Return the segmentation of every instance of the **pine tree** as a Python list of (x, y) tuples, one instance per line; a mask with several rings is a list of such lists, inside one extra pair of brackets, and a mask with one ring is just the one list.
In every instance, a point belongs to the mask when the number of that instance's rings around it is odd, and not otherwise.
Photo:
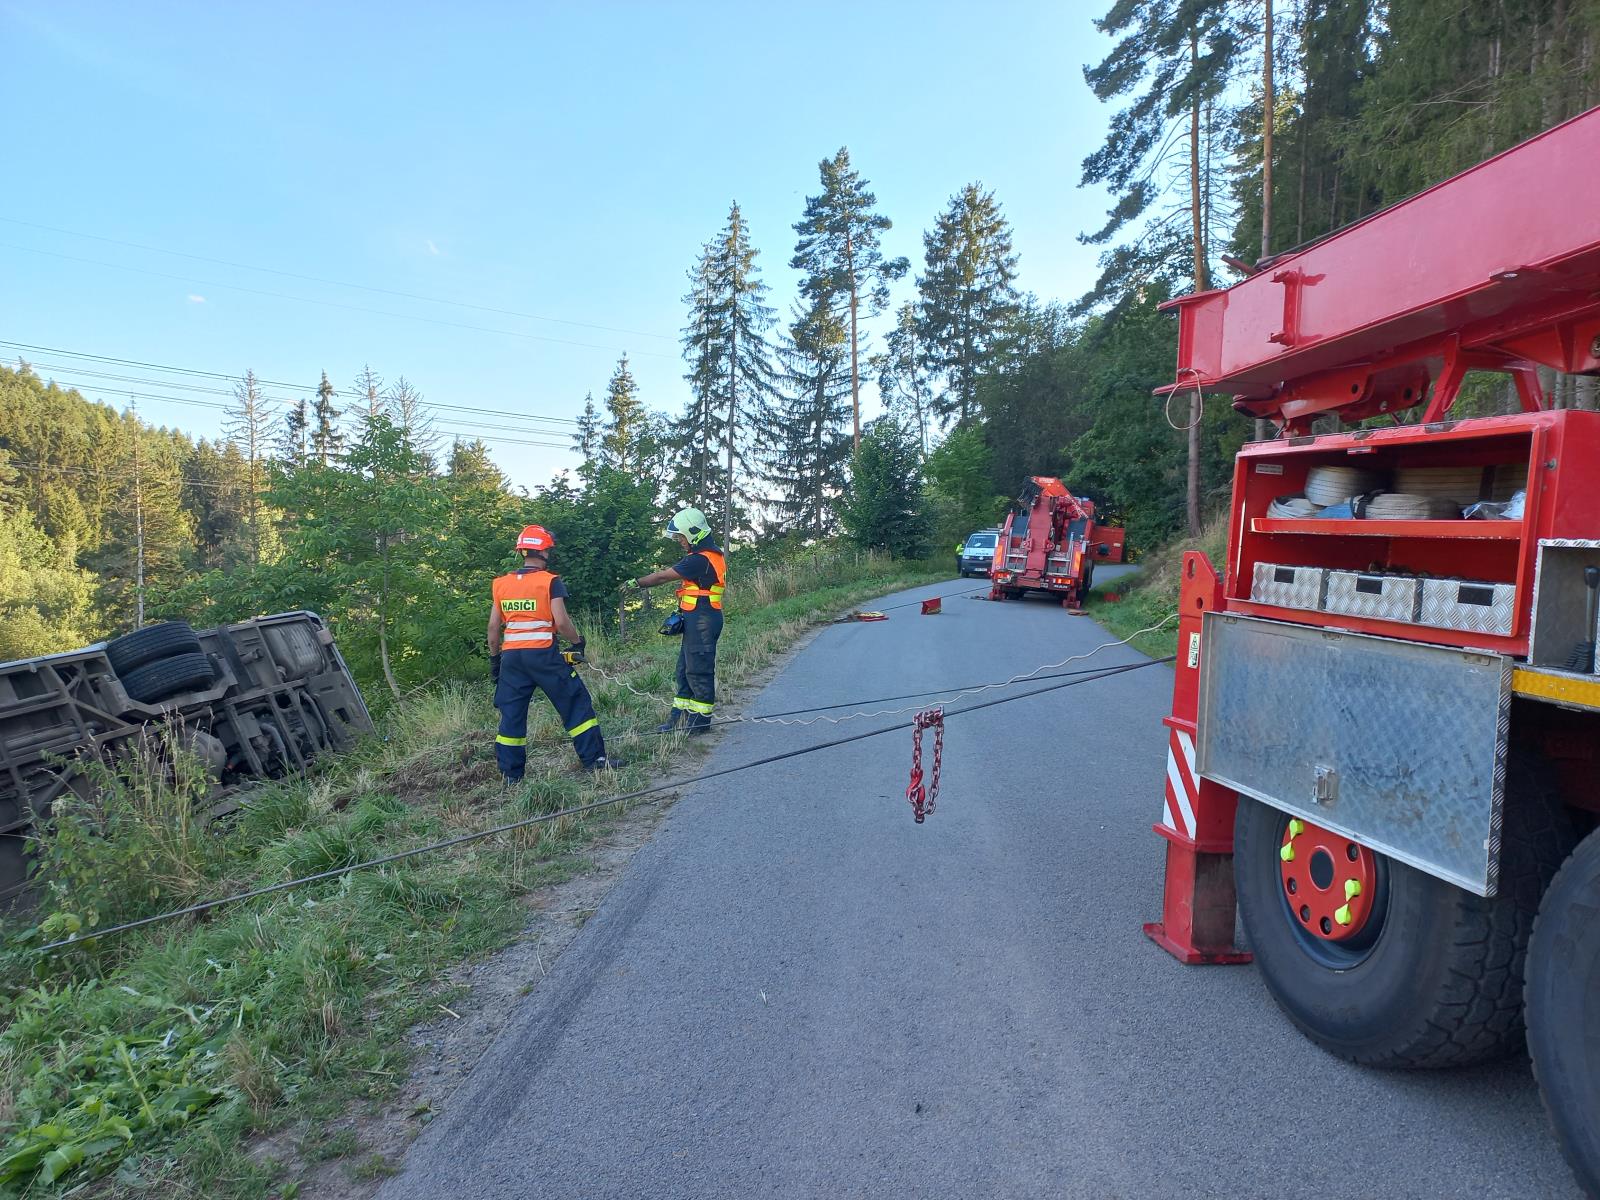
[(252, 369), (247, 371), (241, 381), (234, 386), (232, 402), (226, 414), (224, 433), (230, 443), (236, 447), (246, 463), (246, 524), (248, 529), (251, 561), (258, 564), (261, 560), (263, 541), (263, 522), (261, 496), (265, 481), (271, 413)]
[(977, 380), (995, 346), (999, 332), (1018, 310), (1014, 283), (1017, 260), (1012, 248), (1010, 228), (992, 192), (984, 192), (980, 184), (972, 182), (955, 195), (933, 229), (924, 234), (926, 273), (917, 279), (921, 300), (920, 351), (924, 368), (942, 375), (947, 388), (934, 399), (934, 411), (944, 420), (954, 415), (962, 426), (977, 415)]
[(646, 416), (644, 405), (638, 396), (637, 384), (624, 353), (608, 383), (605, 399), (607, 418), (600, 441), (601, 459), (605, 465), (625, 473), (636, 472), (639, 468), (639, 442)]
[(809, 309), (848, 323), (849, 372), (853, 425), (853, 447), (860, 448), (859, 364), (860, 348), (859, 318), (880, 314), (888, 303), (888, 283), (903, 277), (910, 267), (906, 258), (884, 259), (880, 244), (882, 234), (893, 226), (890, 219), (874, 211), (876, 198), (850, 162), (848, 148), (841, 147), (834, 157), (819, 163), (822, 192), (808, 198), (802, 219), (793, 226), (798, 239), (790, 267), (806, 273), (799, 290)]
[(823, 538), (834, 531), (836, 500), (844, 488), (854, 441), (845, 431), (851, 413), (849, 374), (843, 369), (848, 360), (848, 331), (826, 303), (818, 299), (809, 309), (797, 309), (781, 351), (780, 397), (760, 419), (757, 429), (766, 467), (765, 477), (780, 489), (772, 501), (787, 530), (809, 538)]
[(599, 450), (603, 426), (591, 392), (586, 394), (583, 411), (577, 421), (578, 430), (572, 437), (574, 448), (585, 462), (592, 461)]
[(337, 461), (342, 454), (345, 438), (338, 424), (340, 411), (333, 403), (336, 394), (327, 374), (323, 370), (314, 406), (315, 424), (312, 436), (312, 453), (320, 464), (325, 467)]
[[(1085, 79), (1102, 102), (1133, 94), (1133, 99), (1113, 116), (1104, 145), (1083, 162), (1082, 184), (1108, 186), (1117, 197), (1103, 229), (1080, 240), (1102, 246), (1132, 224), (1137, 236), (1101, 258), (1101, 279), (1082, 303), (1126, 300), (1154, 282), (1173, 283), (1173, 249), (1186, 240), (1193, 291), (1210, 287), (1215, 226), (1227, 220), (1222, 170), (1214, 168), (1220, 156), (1214, 145), (1218, 133), (1233, 128), (1233, 120), (1216, 112), (1237, 70), (1243, 43), (1236, 0), (1118, 0), (1096, 27), (1120, 40), (1099, 65), (1085, 68)], [(1200, 420), (1197, 406), (1190, 422), (1187, 511), (1191, 535), (1200, 533)], [(1182, 153), (1186, 161), (1180, 174), (1173, 153)], [(1183, 200), (1162, 204), (1174, 191)]]
[(671, 423), (667, 437), (672, 450), (673, 471), (667, 488), (681, 503), (697, 505), (709, 513), (722, 513), (729, 505), (729, 489), (720, 465), (719, 453), (725, 434), (719, 387), (725, 355), (718, 335), (725, 317), (714, 300), (716, 293), (716, 243), (705, 245), (689, 274), (692, 287), (684, 299), (690, 316), (681, 339), (689, 369), (684, 378), (690, 385), (690, 400), (682, 415)]

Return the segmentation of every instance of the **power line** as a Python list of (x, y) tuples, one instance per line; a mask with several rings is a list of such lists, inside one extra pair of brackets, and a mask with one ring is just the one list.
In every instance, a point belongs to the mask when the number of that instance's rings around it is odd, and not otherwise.
[[(278, 292), (157, 271), (14, 244), (0, 242), (1, 248), (77, 263), (175, 281), (186, 285), (221, 289), (297, 303), (314, 305), (477, 332), (535, 341), (601, 350), (611, 353), (629, 353), (625, 348), (570, 340), (523, 332), (445, 320), (440, 318), (382, 310), (343, 302), (296, 296)], [(677, 356), (660, 352), (634, 351), (635, 355), (641, 357), (676, 358)]]
[[(170, 374), (178, 374), (211, 379), (237, 384), (244, 378), (240, 375), (127, 359), (0, 339), (0, 345), (17, 350), (36, 352)], [(509, 419), (528, 419), (576, 426), (575, 419), (504, 409), (452, 404), (424, 399), (418, 402), (424, 407), (494, 416)], [(287, 388), (298, 392), (315, 393), (320, 385), (303, 384), (262, 378), (258, 376), (256, 382), (264, 386)], [(187, 390), (201, 390), (198, 385), (184, 385), (165, 380), (140, 382), (158, 382), (159, 386), (180, 386)], [(272, 396), (266, 398), (288, 403), (298, 403), (303, 397)], [(59, 367), (80, 374), (89, 374), (88, 369), (74, 366)], [(334, 394), (348, 399), (356, 394), (348, 390), (336, 390)], [(27, 362), (29, 366), (42, 365), (18, 356), (18, 362)], [(229, 388), (213, 393), (232, 396), (234, 392)]]
[(220, 259), (1, 216), (0, 222), (184, 259), (300, 280), (477, 311), (596, 330), (671, 341), (678, 340), (674, 336), (535, 314), (339, 280)]

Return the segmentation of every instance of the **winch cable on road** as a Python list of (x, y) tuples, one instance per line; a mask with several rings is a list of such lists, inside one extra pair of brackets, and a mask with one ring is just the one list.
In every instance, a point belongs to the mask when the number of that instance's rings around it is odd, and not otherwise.
[[(42, 945), (37, 950), (42, 954), (190, 915), (196, 915), (229, 905), (483, 840), (567, 817), (572, 817), (666, 793), (706, 781), (914, 727), (915, 719), (719, 769), (545, 814), (541, 814), (353, 864), (203, 902)], [(943, 714), (945, 719), (1174, 661), (1175, 655), (1106, 669), (1098, 673), (1055, 683), (1024, 693), (985, 701)]]
[[(1179, 614), (1174, 612), (1155, 625), (1136, 631), (1123, 639), (1105, 643), (1057, 662), (1044, 664), (1006, 680), (958, 688), (931, 689), (899, 696), (850, 701), (781, 713), (721, 718), (711, 722), (713, 727), (739, 724), (760, 723), (787, 726), (806, 726), (819, 723), (838, 724), (866, 717), (896, 716), (922, 708), (949, 703), (960, 698), (1043, 678), (1059, 678), (1081, 672), (1065, 672), (1055, 677), (1041, 674), (1090, 658), (1103, 651), (1130, 644), (1136, 638), (1159, 631), (1176, 620)], [(870, 704), (943, 693), (943, 698), (928, 704), (885, 710), (863, 710), (835, 717), (819, 716), (796, 720), (785, 719), (795, 713), (816, 712), (854, 705)], [(669, 703), (661, 696), (641, 691), (590, 661), (588, 666), (605, 681), (619, 686), (636, 697), (665, 706)], [(670, 736), (678, 731), (670, 731), (662, 736)]]

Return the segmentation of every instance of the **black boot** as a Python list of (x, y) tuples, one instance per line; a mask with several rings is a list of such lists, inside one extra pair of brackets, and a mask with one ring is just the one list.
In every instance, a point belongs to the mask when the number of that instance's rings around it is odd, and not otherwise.
[(711, 731), (712, 723), (708, 714), (690, 713), (685, 728), (686, 733), (691, 736), (703, 735)]
[(583, 764), (583, 769), (588, 772), (595, 772), (620, 770), (627, 764), (613, 756), (603, 755), (593, 762)]
[(666, 722), (658, 726), (656, 732), (663, 734), (669, 734), (677, 731), (684, 711), (675, 707)]

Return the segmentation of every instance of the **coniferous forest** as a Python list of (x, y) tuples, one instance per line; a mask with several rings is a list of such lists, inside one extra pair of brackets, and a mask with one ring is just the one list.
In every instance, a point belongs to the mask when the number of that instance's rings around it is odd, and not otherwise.
[[(951, 178), (949, 204), (939, 213), (886, 213), (872, 192), (871, 167), (842, 148), (825, 156), (793, 224), (788, 261), (764, 260), (738, 203), (707, 217), (707, 240), (686, 271), (681, 340), (684, 387), (677, 395), (642, 395), (625, 356), (587, 398), (572, 397), (579, 467), (529, 494), (510, 488), (482, 442), (435, 430), (439, 412), (413, 384), (371, 370), (295, 392), (244, 371), (213, 391), (227, 411), (223, 435), (212, 441), (157, 427), (51, 382), (57, 363), (0, 370), (0, 659), (64, 649), (163, 617), (208, 624), (281, 609), (313, 608), (331, 619), (358, 674), (398, 691), (466, 669), (480, 652), (482, 594), (508, 559), (506, 530), (536, 519), (564, 533), (561, 569), (577, 596), (598, 605), (654, 557), (662, 512), (696, 502), (733, 550), (753, 561), (839, 538), (907, 557), (944, 549), (971, 529), (992, 523), (1026, 474), (1057, 474), (1126, 525), (1137, 548), (1193, 533), (1224, 498), (1233, 452), (1253, 431), (1225, 402), (1168, 412), (1150, 392), (1172, 378), (1176, 324), (1156, 307), (1176, 294), (1232, 283), (1247, 266), (1343, 227), (1600, 102), (1600, 0), (1116, 0), (1098, 23), (1114, 48), (1081, 73), (1107, 114), (1105, 142), (1081, 163), (1081, 179), (1113, 196), (1103, 226), (1058, 231), (1101, 249), (1099, 277), (1082, 294), (1046, 297), (1023, 292), (1003, 197), (980, 182)], [(920, 259), (889, 258), (881, 238), (895, 220), (924, 222)], [(1594, 379), (1552, 378), (1546, 385), (1559, 406), (1596, 407)], [(1486, 383), (1463, 402), (1474, 412), (1495, 411), (1512, 400)]]

